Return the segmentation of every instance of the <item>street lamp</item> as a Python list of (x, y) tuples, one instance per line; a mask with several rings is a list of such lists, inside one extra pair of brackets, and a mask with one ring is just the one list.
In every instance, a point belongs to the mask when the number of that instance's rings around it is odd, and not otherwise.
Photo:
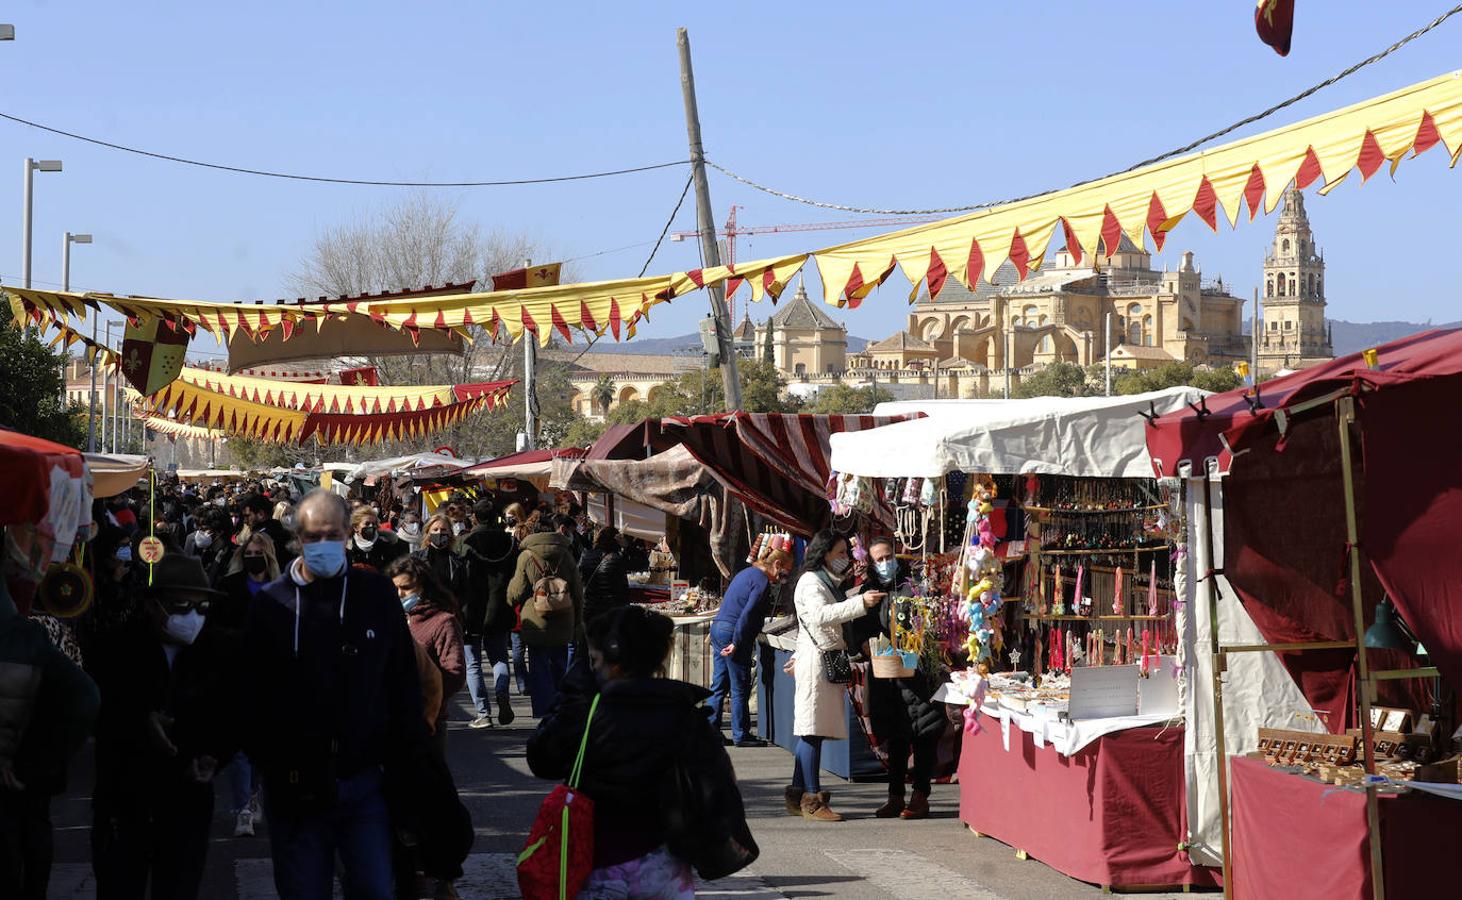
[(35, 160), (27, 157), (24, 161), (23, 213), (22, 258), (22, 286), (27, 289), (31, 289), (31, 262), (33, 191), (33, 176), (35, 171), (50, 172), (62, 172), (62, 162), (58, 160)]
[[(72, 243), (89, 244), (93, 242), (92, 234), (74, 234), (68, 231), (64, 233), (62, 261), (62, 290), (70, 292), (70, 252)], [(97, 385), (97, 357), (93, 356), (91, 367), (90, 390), (88, 397), (88, 452), (95, 452), (95, 413)], [(97, 342), (99, 313), (94, 309), (91, 314), (93, 319), (92, 338), (93, 345)]]
[(10, 24), (0, 24), (0, 41), (13, 41), (15, 38), (15, 32), (14, 25)]

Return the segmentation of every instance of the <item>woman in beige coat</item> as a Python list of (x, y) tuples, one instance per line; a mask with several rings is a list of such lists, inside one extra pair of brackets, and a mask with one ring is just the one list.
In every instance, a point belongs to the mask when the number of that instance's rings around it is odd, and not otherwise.
[(793, 733), (797, 738), (792, 784), (785, 791), (787, 813), (818, 821), (841, 821), (843, 817), (830, 809), (830, 795), (820, 790), (820, 763), (822, 742), (826, 739), (846, 739), (845, 685), (828, 682), (824, 672), (823, 650), (846, 650), (840, 625), (858, 618), (879, 605), (884, 594), (871, 591), (848, 600), (842, 586), (851, 564), (851, 548), (847, 538), (829, 529), (817, 533), (806, 549), (803, 568), (795, 587), (794, 601), (800, 632), (791, 668), (795, 679)]

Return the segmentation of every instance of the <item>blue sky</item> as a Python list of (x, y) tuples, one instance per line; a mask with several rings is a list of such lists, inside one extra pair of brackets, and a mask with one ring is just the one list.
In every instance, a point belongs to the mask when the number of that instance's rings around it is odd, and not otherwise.
[[(690, 28), (708, 156), (751, 177), (795, 193), (858, 206), (926, 207), (958, 205), (1057, 187), (1129, 165), (1261, 109), (1379, 49), (1438, 14), (1445, 2), (1302, 2), (1292, 55), (1282, 59), (1254, 38), (1250, 2), (545, 4), (467, 3), (55, 3), (7, 3), (0, 20), (16, 25), (17, 41), (0, 44), (0, 111), (150, 150), (244, 166), (360, 178), (466, 180), (558, 175), (679, 159), (686, 149), (673, 29)], [(62, 231), (93, 232), (98, 243), (73, 252), (74, 287), (221, 300), (279, 296), (318, 232), (401, 196), (399, 189), (304, 184), (212, 172), (125, 155), (0, 121), (0, 209), (0, 276), (19, 282), (21, 158), (62, 158), (66, 172), (36, 175), (34, 278), (41, 288), (58, 282)], [(1435, 150), (1360, 189), (1358, 178), (1308, 206), (1329, 263), (1330, 316), (1349, 320), (1462, 318), (1452, 257), (1462, 179)], [(568, 185), (447, 191), (483, 228), (528, 233), (566, 259), (655, 239), (685, 178), (675, 169)], [(1460, 66), (1461, 16), (1405, 49), (1266, 123), (1270, 128), (1424, 79)], [(1244, 297), (1256, 285), (1273, 218), (1213, 234), (1190, 217), (1172, 237), (1158, 266), (1191, 248), (1207, 277), (1220, 274)], [(856, 218), (778, 200), (711, 174), (717, 222), (735, 202), (744, 224), (801, 223)], [(905, 324), (907, 287), (896, 277), (857, 311), (838, 314), (858, 336), (883, 337)], [(760, 237), (738, 248), (742, 259), (810, 249), (874, 232), (832, 231)], [(659, 308), (642, 335), (667, 336), (691, 330), (706, 308), (701, 294)], [(635, 275), (649, 249), (643, 246), (578, 261), (586, 280)], [(696, 264), (694, 243), (666, 243), (652, 270), (671, 271)], [(694, 228), (689, 201), (675, 227)]]

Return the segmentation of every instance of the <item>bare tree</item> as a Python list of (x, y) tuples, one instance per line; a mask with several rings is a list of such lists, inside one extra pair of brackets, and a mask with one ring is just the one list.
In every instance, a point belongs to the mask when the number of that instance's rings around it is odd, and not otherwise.
[[(544, 247), (525, 235), (483, 230), (475, 223), (460, 216), (457, 203), (422, 191), (362, 216), (356, 221), (328, 229), (319, 236), (289, 284), (301, 296), (334, 296), (404, 290), (451, 283), (471, 283), (479, 290), (490, 289), (490, 275), (520, 267), (526, 257), (546, 261), (550, 256)], [(417, 354), (387, 357), (361, 357), (360, 362), (376, 366), (384, 383), (396, 385), (451, 383), (521, 377), (521, 354), (508, 345), (493, 342), (486, 330), (476, 326), (469, 330), (472, 339), (461, 354)], [(520, 394), (517, 402), (459, 424), (431, 445), (451, 444), (464, 454), (476, 456), (511, 452), (513, 435), (523, 426)], [(389, 451), (422, 449), (393, 443)], [(566, 266), (561, 276), (568, 282), (574, 277)]]

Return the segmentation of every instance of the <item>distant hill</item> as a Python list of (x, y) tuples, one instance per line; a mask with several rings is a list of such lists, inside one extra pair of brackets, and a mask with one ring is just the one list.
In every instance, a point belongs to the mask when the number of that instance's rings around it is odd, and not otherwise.
[[(680, 336), (663, 338), (637, 338), (633, 340), (617, 342), (601, 341), (594, 346), (594, 352), (654, 355), (668, 355), (680, 352), (700, 352), (700, 340), (698, 334), (691, 333)], [(849, 335), (847, 349), (849, 353), (861, 352), (869, 342), (867, 339)]]

